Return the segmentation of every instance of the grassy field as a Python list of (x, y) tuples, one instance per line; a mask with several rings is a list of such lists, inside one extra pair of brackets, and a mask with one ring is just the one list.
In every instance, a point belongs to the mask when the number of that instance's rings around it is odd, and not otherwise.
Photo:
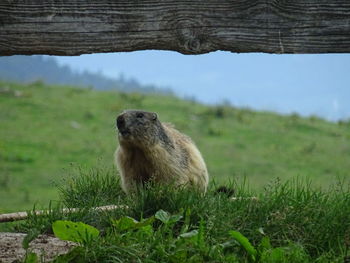
[(170, 96), (129, 94), (108, 91), (100, 92), (93, 90), (62, 86), (48, 86), (40, 82), (25, 85), (13, 83), (0, 82), (0, 212), (30, 209), (35, 205), (47, 207), (50, 200), (58, 200), (57, 184), (62, 184), (62, 180), (77, 166), (90, 167), (112, 167), (114, 151), (117, 145), (115, 129), (115, 116), (124, 109), (142, 109), (157, 112), (162, 121), (174, 123), (179, 130), (191, 136), (203, 154), (212, 180), (221, 185), (231, 180), (241, 180), (246, 177), (252, 189), (262, 191), (266, 184), (279, 178), (283, 182), (297, 177), (302, 180), (306, 178), (311, 179), (314, 186), (326, 188), (341, 179), (348, 183), (350, 176), (350, 122), (331, 123), (314, 117), (302, 118), (295, 114), (287, 116), (266, 112), (257, 112), (247, 109), (240, 109), (224, 105), (208, 106)]
[[(61, 206), (82, 209), (77, 212), (69, 214), (63, 213), (53, 204), (53, 211), (44, 216), (31, 216), (27, 221), (13, 225), (15, 230), (29, 233), (28, 237), (34, 238), (40, 233), (53, 233), (62, 239), (76, 241), (79, 245), (69, 253), (56, 259), (56, 262), (167, 262), (181, 263), (192, 262), (258, 262), (267, 263), (347, 262), (350, 258), (350, 189), (342, 183), (327, 191), (311, 189), (305, 181), (292, 180), (285, 183), (277, 181), (268, 185), (257, 194), (250, 190), (243, 183), (232, 182), (229, 186), (235, 189), (239, 199), (234, 200), (222, 193), (218, 194), (212, 185), (206, 195), (183, 189), (175, 189), (171, 187), (150, 186), (137, 194), (126, 196), (119, 186), (119, 181), (110, 169), (77, 169), (75, 175), (68, 177), (60, 189)], [(111, 204), (121, 205), (118, 210), (99, 212), (88, 208)], [(95, 228), (79, 225), (72, 222), (83, 222)]]

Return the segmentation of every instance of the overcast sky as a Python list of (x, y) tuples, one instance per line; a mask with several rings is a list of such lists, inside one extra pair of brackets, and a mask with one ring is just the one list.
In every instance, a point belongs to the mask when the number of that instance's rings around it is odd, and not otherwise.
[(298, 112), (304, 115), (317, 114), (329, 119), (350, 118), (350, 54), (300, 55), (276, 55), (255, 53), (247, 54), (238, 54), (227, 52), (215, 52), (203, 55), (183, 55), (175, 52), (165, 51), (139, 51), (128, 53), (115, 53), (84, 55), (76, 57), (56, 57), (60, 65), (68, 65), (79, 71), (87, 70), (93, 72), (100, 72), (109, 77), (117, 78), (122, 72), (123, 76), (136, 78), (140, 83), (170, 87), (179, 95), (193, 96), (200, 101), (210, 103), (220, 103), (225, 99), (238, 106), (246, 106), (256, 109), (267, 109), (286, 113)]

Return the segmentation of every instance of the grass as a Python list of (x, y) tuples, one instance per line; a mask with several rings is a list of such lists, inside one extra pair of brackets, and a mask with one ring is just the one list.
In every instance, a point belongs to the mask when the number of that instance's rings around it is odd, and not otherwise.
[[(33, 233), (52, 233), (52, 224), (58, 220), (69, 220), (75, 222), (83, 222), (97, 228), (100, 232), (99, 236), (82, 244), (58, 262), (343, 262), (349, 259), (350, 213), (350, 186), (340, 182), (327, 190), (312, 188), (308, 182), (293, 179), (287, 182), (273, 181), (268, 184), (258, 193), (248, 187), (247, 181), (238, 182), (232, 181), (229, 186), (236, 190), (236, 195), (243, 198), (234, 201), (223, 193), (217, 194), (213, 184), (206, 195), (184, 189), (175, 190), (171, 187), (152, 185), (134, 195), (126, 196), (120, 188), (118, 178), (114, 176), (114, 171), (107, 169), (87, 169), (77, 168), (74, 175), (68, 176), (59, 187), (60, 202), (53, 211), (44, 216), (31, 216), (27, 221), (11, 225), (17, 231)], [(258, 252), (254, 258), (233, 236), (235, 231), (241, 233)], [(92, 211), (87, 208), (107, 204), (124, 205), (119, 209), (107, 212)], [(61, 206), (82, 208), (78, 213), (64, 214), (58, 210)], [(247, 198), (255, 195), (258, 199)]]
[(317, 188), (319, 186), (325, 189), (339, 178), (349, 181), (350, 161), (350, 121), (332, 123), (315, 117), (303, 118), (295, 114), (284, 116), (268, 112), (257, 112), (247, 109), (240, 109), (226, 105), (208, 106), (170, 96), (130, 94), (107, 91), (102, 92), (86, 89), (63, 86), (49, 86), (39, 81), (29, 84), (0, 82), (0, 212), (15, 211), (32, 208), (34, 203), (38, 207), (46, 207), (50, 200), (59, 200), (58, 192), (55, 184), (71, 171), (70, 164), (77, 164), (88, 167), (112, 167), (113, 155), (117, 144), (114, 126), (115, 118), (123, 109), (134, 108), (156, 111), (162, 121), (174, 123), (179, 130), (191, 136), (203, 154), (208, 167), (211, 179), (221, 184), (234, 180), (250, 179), (252, 189), (261, 191), (268, 181), (278, 178), (283, 182), (297, 177), (312, 180)]

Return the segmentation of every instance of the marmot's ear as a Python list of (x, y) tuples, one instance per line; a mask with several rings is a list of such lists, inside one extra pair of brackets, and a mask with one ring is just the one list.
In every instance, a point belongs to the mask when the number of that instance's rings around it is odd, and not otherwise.
[(157, 120), (158, 116), (157, 113), (152, 113), (152, 120)]

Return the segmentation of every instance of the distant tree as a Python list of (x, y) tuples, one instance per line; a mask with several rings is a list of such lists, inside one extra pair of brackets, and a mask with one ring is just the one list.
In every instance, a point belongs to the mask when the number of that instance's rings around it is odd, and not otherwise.
[(122, 72), (117, 79), (105, 77), (101, 72), (97, 73), (93, 73), (86, 71), (81, 73), (75, 72), (68, 66), (64, 65), (62, 66), (58, 64), (54, 58), (41, 56), (13, 56), (11, 57), (0, 57), (0, 79), (24, 82), (32, 82), (39, 79), (49, 84), (77, 85), (83, 87), (93, 87), (99, 90), (109, 90), (114, 89), (126, 92), (153, 93), (172, 94), (172, 91), (168, 88), (163, 89), (159, 87), (141, 85), (136, 79), (132, 78), (127, 79)]

